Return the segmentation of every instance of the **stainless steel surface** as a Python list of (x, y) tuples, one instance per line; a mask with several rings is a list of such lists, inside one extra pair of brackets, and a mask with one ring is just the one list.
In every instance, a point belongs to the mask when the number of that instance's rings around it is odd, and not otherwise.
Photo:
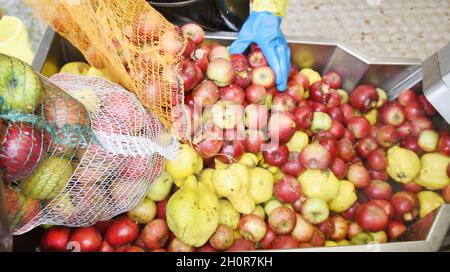
[[(370, 83), (385, 89), (393, 99), (399, 91), (410, 87), (417, 92), (422, 92), (421, 62), (417, 59), (383, 58), (369, 58), (351, 47), (326, 39), (311, 39), (287, 37), (292, 51), (292, 61), (302, 67), (311, 67), (322, 73), (331, 70), (339, 72), (345, 79), (343, 88), (350, 92), (357, 84)], [(450, 205), (444, 205), (423, 219), (416, 222), (398, 240), (400, 241), (384, 244), (374, 244), (366, 245), (299, 249), (287, 250), (285, 251), (366, 251), (370, 252), (385, 251), (436, 251), (440, 249), (450, 227)], [(48, 29), (37, 51), (33, 66), (37, 71), (41, 70), (47, 59), (56, 59), (60, 67), (66, 62), (82, 60), (82, 55), (65, 40), (59, 36), (52, 34), (52, 30)], [(219, 41), (223, 44), (230, 44), (235, 38), (235, 33), (220, 32), (218, 33), (208, 33), (207, 38), (209, 42)], [(448, 123), (438, 115), (433, 121), (440, 127), (448, 128)]]
[(450, 42), (449, 44), (426, 60), (423, 65), (423, 73), (424, 77), (423, 84), (424, 93), (427, 98), (433, 105), (441, 115), (445, 118), (448, 123), (450, 123), (450, 105), (449, 107), (450, 99)]

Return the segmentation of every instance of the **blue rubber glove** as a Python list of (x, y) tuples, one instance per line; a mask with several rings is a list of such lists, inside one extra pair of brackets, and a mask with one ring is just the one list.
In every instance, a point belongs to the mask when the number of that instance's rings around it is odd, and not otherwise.
[(260, 12), (252, 12), (240, 31), (237, 40), (230, 46), (229, 50), (231, 54), (236, 54), (243, 53), (251, 43), (255, 43), (260, 47), (270, 66), (274, 71), (276, 75), (276, 81), (277, 89), (281, 92), (286, 89), (288, 77), (290, 69), (290, 49), (287, 44), (286, 39), (281, 30), (280, 26), (282, 17), (274, 15), (266, 11)]

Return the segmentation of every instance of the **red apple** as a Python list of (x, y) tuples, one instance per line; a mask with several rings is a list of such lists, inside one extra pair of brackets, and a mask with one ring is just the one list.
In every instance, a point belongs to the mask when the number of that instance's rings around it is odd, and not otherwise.
[(189, 38), (186, 39), (186, 44), (184, 49), (182, 53), (183, 57), (188, 58), (194, 57), (193, 56), (194, 52), (196, 48), (195, 43)]
[[(442, 189), (442, 196), (444, 200), (447, 204), (450, 204), (450, 185), (448, 185)], [(450, 169), (450, 163), (448, 167), (447, 169)]]
[(380, 113), (381, 119), (386, 125), (399, 126), (403, 124), (406, 118), (402, 108), (398, 103), (394, 101), (390, 101), (380, 109)]
[[(321, 139), (318, 141), (320, 145), (324, 146), (327, 149), (331, 156), (332, 160), (333, 160), (336, 158), (337, 154), (337, 143), (335, 139), (333, 138), (323, 138), (325, 139)], [(326, 132), (328, 131), (324, 131), (322, 132)]]
[(374, 199), (369, 202), (372, 203), (378, 206), (383, 209), (386, 214), (390, 220), (394, 218), (395, 213), (393, 205), (387, 200), (383, 199)]
[(294, 113), (297, 129), (302, 130), (309, 129), (311, 126), (313, 117), (313, 113), (312, 109), (308, 106), (303, 106), (305, 107), (300, 107), (296, 109)]
[(212, 247), (217, 250), (225, 250), (232, 246), (234, 242), (234, 235), (233, 230), (230, 226), (223, 224), (219, 224), (214, 234), (209, 238), (209, 242)]
[(251, 84), (245, 90), (245, 92), (246, 98), (249, 103), (258, 104), (264, 104), (266, 100), (267, 92), (267, 91), (264, 87), (259, 85)]
[(289, 175), (296, 177), (300, 176), (300, 175), (305, 169), (305, 168), (301, 162), (300, 157), (300, 153), (294, 152), (290, 152), (288, 162), (280, 166), (280, 169), (284, 174)]
[(289, 141), (296, 131), (296, 127), (295, 118), (293, 114), (289, 112), (277, 112), (272, 114), (269, 120), (268, 125), (268, 134), (273, 141), (281, 142), (285, 142)]
[(286, 235), (280, 235), (282, 236), (277, 236), (272, 242), (270, 246), (270, 249), (292, 249), (299, 248), (299, 243), (294, 239), (290, 236)]
[(291, 209), (287, 207), (283, 206), (279, 206), (270, 212), (268, 219), (269, 225), (272, 230), (279, 235), (281, 235), (290, 234), (294, 228), (296, 224), (296, 216), (295, 212)]
[(372, 151), (367, 158), (367, 166), (372, 169), (376, 171), (382, 171), (386, 169), (388, 165), (388, 163), (387, 158), (385, 153), (381, 148), (380, 150), (379, 148)]
[(367, 158), (371, 152), (378, 148), (378, 146), (377, 142), (374, 138), (369, 136), (360, 140), (359, 141), (355, 148), (356, 151), (358, 155), (359, 156), (363, 158)]
[(328, 98), (326, 105), (329, 108), (335, 108), (341, 104), (342, 97), (341, 99), (341, 97), (337, 91), (333, 90)]
[(303, 166), (307, 168), (314, 169), (321, 169), (323, 170), (329, 168), (331, 164), (333, 159), (330, 153), (325, 147), (317, 143), (313, 143), (304, 147), (300, 155), (300, 159)]
[(295, 81), (291, 81), (293, 80), (289, 81), (286, 89), (285, 92), (287, 94), (293, 98), (295, 102), (298, 102), (302, 100), (304, 95), (304, 90), (303, 85)]
[(236, 239), (231, 247), (226, 250), (226, 251), (230, 252), (237, 251), (252, 251), (256, 249), (255, 244), (255, 243), (245, 239), (241, 238), (237, 239)]
[(230, 164), (238, 161), (239, 159), (244, 153), (245, 152), (244, 141), (240, 140), (228, 140), (223, 143), (222, 148), (216, 158), (222, 162), (228, 164)]
[(140, 235), (140, 238), (147, 249), (156, 249), (164, 247), (169, 238), (169, 229), (167, 224), (165, 220), (161, 219), (155, 219), (146, 224)]
[(315, 230), (314, 226), (303, 218), (300, 214), (296, 214), (296, 223), (295, 227), (291, 233), (291, 237), (292, 237), (297, 241), (301, 243), (312, 241), (311, 240), (314, 234)]
[(184, 91), (187, 92), (191, 90), (199, 83), (197, 80), (197, 72), (193, 63), (189, 60), (184, 60), (180, 65), (178, 71), (183, 81), (184, 87)]
[(260, 66), (262, 67), (257, 67), (252, 69), (252, 82), (253, 84), (262, 86), (268, 89), (269, 89), (275, 86), (275, 74), (272, 69), (268, 66)]
[(366, 188), (369, 184), (371, 179), (369, 174), (367, 170), (362, 163), (356, 163), (355, 164), (351, 164), (348, 168), (347, 177), (348, 180), (354, 184), (357, 189), (362, 189)]
[(302, 205), (301, 210), (301, 214), (304, 219), (313, 224), (318, 224), (325, 221), (328, 218), (329, 214), (329, 210), (327, 204), (324, 200), (317, 198), (308, 198)]
[(413, 102), (417, 101), (417, 97), (416, 93), (412, 90), (411, 89), (407, 89), (401, 92), (400, 93), (397, 99), (400, 105), (405, 106), (412, 102)]
[(227, 60), (223, 58), (216, 58), (212, 60), (211, 60), (208, 66), (206, 74), (208, 78), (216, 83), (219, 87), (223, 87), (230, 84), (234, 81), (236, 75), (235, 74), (231, 61)]
[(137, 37), (133, 37), (133, 41), (137, 43), (142, 42), (148, 42), (158, 40), (160, 33), (158, 30), (162, 27), (161, 21), (158, 13), (152, 10), (145, 13), (134, 21), (132, 33), (138, 33)]
[(247, 63), (239, 60), (233, 60), (233, 56), (232, 58), (232, 64), (236, 77), (234, 83), (239, 86), (243, 88), (245, 88), (251, 83), (252, 79), (251, 71)]
[(384, 230), (387, 226), (389, 222), (389, 216), (385, 213), (384, 209), (375, 204), (371, 202), (369, 202), (361, 205), (356, 214), (356, 220), (359, 225), (365, 230), (371, 232), (376, 232)]
[(335, 158), (331, 166), (330, 165), (330, 169), (339, 180), (344, 179), (347, 174), (347, 167), (344, 161), (339, 158)]
[(196, 252), (217, 252), (217, 250), (212, 247), (209, 243), (208, 243), (196, 249)]
[(344, 219), (349, 220), (354, 220), (354, 219), (356, 212), (360, 206), (359, 202), (355, 202), (352, 206), (341, 214), (342, 215)]
[(327, 85), (322, 83), (321, 81), (317, 81), (311, 85), (309, 90), (310, 98), (314, 101), (325, 105), (330, 97), (331, 93), (335, 90), (329, 88), (331, 87)]
[(450, 156), (450, 135), (442, 133), (441, 132), (438, 144), (438, 151), (447, 156)]
[(418, 137), (421, 131), (429, 129), (433, 129), (433, 124), (429, 118), (422, 116), (415, 118), (411, 121), (412, 135)]
[(210, 80), (206, 80), (201, 83), (193, 90), (192, 94), (194, 101), (195, 104), (201, 107), (207, 107), (212, 106), (218, 101), (220, 97), (220, 93), (219, 89), (215, 83)]
[(343, 138), (337, 142), (337, 157), (341, 159), (345, 162), (347, 163), (351, 161), (356, 157), (356, 153), (351, 142), (347, 139)]
[(371, 85), (362, 85), (358, 86), (351, 92), (350, 97), (350, 102), (351, 106), (361, 111), (362, 112), (367, 112), (374, 108), (377, 104), (379, 97), (378, 93), (376, 89), (376, 88)]
[(321, 247), (325, 246), (326, 240), (325, 236), (318, 228), (314, 227), (314, 232), (311, 241), (308, 242), (314, 247)]
[(209, 131), (211, 133), (205, 133), (204, 138), (199, 142), (195, 144), (194, 143), (194, 148), (197, 152), (202, 158), (209, 158), (213, 157), (218, 154), (222, 147), (224, 142), (221, 136), (221, 129), (220, 131), (215, 127), (213, 127), (213, 129)]
[(388, 224), (387, 229), (387, 233), (390, 239), (393, 240), (394, 240), (406, 231), (406, 226), (402, 223), (398, 221), (392, 221)]
[(356, 139), (354, 135), (350, 130), (346, 129), (345, 129), (343, 138), (344, 138), (350, 141), (352, 144), (353, 146), (356, 142)]
[(400, 139), (397, 130), (394, 126), (390, 125), (383, 125), (377, 132), (376, 138), (379, 145), (383, 147), (388, 148), (392, 146), (397, 143)]
[(328, 113), (333, 120), (336, 121), (337, 121), (342, 124), (345, 123), (346, 123), (344, 115), (341, 110), (340, 107), (333, 107), (328, 109)]
[(98, 230), (97, 230), (93, 227), (80, 227), (72, 231), (70, 235), (69, 242), (76, 242), (80, 247), (80, 251), (83, 252), (92, 252), (99, 251), (102, 245), (102, 236)]
[(236, 104), (241, 104), (244, 102), (245, 98), (245, 93), (243, 89), (239, 86), (237, 85), (231, 84), (220, 89), (220, 93), (222, 101), (223, 100), (228, 100), (233, 102)]
[(266, 228), (267, 230), (265, 235), (261, 241), (259, 242), (260, 248), (265, 249), (269, 249), (272, 242), (277, 236), (277, 234), (272, 230), (268, 224), (267, 222), (266, 224)]
[(329, 217), (334, 225), (334, 230), (330, 237), (332, 241), (340, 241), (345, 239), (347, 235), (348, 231), (348, 222), (342, 216), (338, 215), (333, 215)]
[(308, 77), (307, 78), (304, 74), (298, 73), (291, 78), (291, 79), (303, 85), (304, 90), (309, 90), (310, 86), (310, 83)]
[(420, 95), (418, 98), (419, 102), (421, 103), (423, 108), (424, 108), (425, 112), (428, 117), (433, 117), (436, 113), (436, 111), (432, 104), (430, 103), (424, 95)]
[(363, 228), (357, 223), (355, 222), (351, 222), (348, 227), (348, 229), (347, 238), (351, 240), (354, 237), (359, 234), (363, 232)]
[(338, 89), (341, 87), (342, 81), (341, 76), (335, 72), (329, 72), (322, 77), (322, 82), (328, 85), (332, 88), (334, 89)]
[(372, 179), (380, 180), (383, 181), (387, 181), (389, 180), (389, 176), (387, 172), (388, 171), (377, 171), (370, 169), (369, 170), (369, 174)]
[(169, 252), (194, 252), (195, 250), (195, 248), (186, 244), (176, 237), (169, 242), (169, 244), (167, 250)]
[(231, 60), (231, 57), (227, 48), (227, 47), (224, 46), (219, 44), (213, 44), (209, 53), (208, 56), (209, 61), (211, 62), (215, 59), (223, 59), (229, 61)]
[(248, 65), (248, 61), (247, 57), (243, 54), (231, 54), (231, 61), (234, 62), (242, 62), (247, 65)]
[(209, 46), (202, 46), (202, 47), (195, 50), (193, 54), (193, 58), (194, 62), (201, 70), (203, 74), (206, 73), (209, 61), (208, 60), (208, 55), (210, 50)]
[(356, 138), (360, 139), (369, 136), (371, 128), (371, 126), (369, 122), (366, 118), (361, 116), (358, 116), (353, 118), (348, 122), (347, 127), (355, 136)]
[(329, 216), (326, 220), (316, 225), (315, 226), (322, 232), (326, 239), (327, 240), (329, 240), (334, 232), (335, 231), (335, 227), (334, 223)]
[(248, 54), (247, 59), (248, 57), (249, 66), (252, 68), (254, 68), (266, 66), (268, 65), (267, 61), (261, 49), (254, 49)]
[(402, 184), (402, 186), (403, 190), (411, 192), (416, 194), (422, 191), (423, 191), (424, 188), (416, 183), (417, 182), (408, 182), (410, 183)]
[(184, 47), (184, 40), (183, 38), (178, 32), (174, 31), (168, 31), (161, 35), (159, 43), (160, 49), (164, 52), (173, 56), (177, 55), (181, 53)]
[(416, 153), (420, 153), (422, 151), (418, 144), (418, 139), (415, 137), (409, 137), (401, 142), (401, 147), (408, 149)]
[(301, 197), (301, 188), (300, 184), (297, 179), (293, 176), (288, 175), (284, 175), (275, 185), (273, 191), (274, 189), (274, 196), (281, 201), (287, 203), (293, 203)]
[(261, 145), (263, 145), (268, 138), (268, 137), (263, 131), (259, 130), (247, 130), (246, 133), (245, 144), (245, 149), (246, 151), (251, 153), (256, 154), (261, 151)]
[(417, 217), (419, 208), (419, 202), (417, 197), (414, 193), (406, 191), (397, 192), (392, 198), (391, 202), (394, 207), (395, 212), (395, 216), (398, 221), (404, 222), (408, 222), (413, 220)]
[(289, 158), (289, 150), (286, 145), (282, 144), (275, 143), (271, 143), (266, 146), (265, 147), (262, 153), (263, 153), (263, 157), (266, 162), (271, 165), (276, 166), (280, 166), (288, 162)]
[(409, 137), (411, 137), (412, 133), (412, 126), (410, 122), (408, 121), (406, 122), (397, 128), (397, 133), (400, 139), (405, 139)]
[(66, 227), (63, 227), (55, 226), (46, 230), (42, 236), (41, 237), (40, 246), (43, 251), (67, 251), (67, 245), (69, 241), (70, 232), (70, 228)]
[(371, 180), (369, 185), (365, 189), (365, 194), (371, 199), (381, 199), (388, 200), (392, 197), (393, 191), (391, 185), (387, 182), (379, 180)]
[(138, 224), (130, 219), (127, 215), (123, 215), (111, 221), (106, 231), (104, 239), (112, 246), (115, 247), (119, 246), (124, 245), (133, 241), (137, 239), (139, 229), (138, 228)]
[(187, 23), (181, 27), (181, 31), (184, 36), (188, 37), (194, 42), (196, 46), (199, 46), (203, 41), (205, 37), (205, 33), (203, 29), (198, 25), (194, 23)]
[(342, 124), (342, 123), (336, 120), (333, 120), (332, 123), (331, 127), (328, 131), (332, 133), (335, 139), (339, 140), (340, 139), (344, 136), (345, 131), (345, 127)]
[(166, 220), (166, 210), (168, 199), (167, 197), (166, 199), (165, 199), (161, 201), (157, 202), (157, 218), (159, 218), (165, 220)]
[(273, 97), (272, 104), (272, 112), (282, 112), (286, 111), (290, 112), (294, 112), (296, 108), (296, 102), (294, 98), (288, 94), (286, 93), (280, 93)]
[(243, 238), (254, 242), (258, 242), (262, 240), (264, 237), (267, 231), (266, 224), (262, 218), (256, 215), (251, 214), (249, 215), (244, 215), (240, 220), (239, 227), (239, 231)]
[(308, 104), (314, 112), (322, 112), (327, 113), (328, 111), (328, 107), (327, 109), (326, 105), (316, 102), (309, 100), (307, 101), (309, 102)]
[(418, 117), (424, 116), (425, 114), (421, 104), (417, 101), (413, 101), (403, 107), (403, 109), (405, 116), (408, 120), (412, 120)]

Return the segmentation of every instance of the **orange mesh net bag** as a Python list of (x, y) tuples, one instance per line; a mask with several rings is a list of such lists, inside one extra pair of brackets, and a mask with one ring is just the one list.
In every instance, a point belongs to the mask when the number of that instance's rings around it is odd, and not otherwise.
[(172, 113), (173, 108), (182, 105), (183, 99), (183, 86), (177, 72), (177, 64), (181, 61), (183, 52), (186, 46), (186, 40), (180, 32), (179, 28), (170, 23), (144, 0), (27, 0), (36, 14), (45, 20), (61, 35), (67, 39), (80, 50), (91, 65), (107, 74), (113, 81), (120, 84), (137, 95), (143, 105), (157, 116), (166, 128), (171, 128), (177, 118)]
[(16, 235), (26, 232), (39, 225), (44, 224), (75, 226), (87, 226), (130, 210), (139, 203), (148, 191), (153, 181), (157, 179), (164, 170), (165, 159), (172, 159), (178, 153), (178, 140), (172, 137), (155, 115), (143, 107), (136, 96), (117, 84), (100, 78), (65, 74), (57, 74), (48, 79), (34, 72), (31, 67), (16, 59), (0, 54), (0, 167), (5, 185), (6, 204), (10, 229)]

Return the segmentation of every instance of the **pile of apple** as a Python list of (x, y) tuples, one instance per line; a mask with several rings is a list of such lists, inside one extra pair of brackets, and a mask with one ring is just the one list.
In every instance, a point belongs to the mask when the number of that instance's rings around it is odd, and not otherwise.
[[(275, 75), (258, 46), (252, 45), (247, 54), (230, 54), (224, 45), (203, 43), (204, 31), (193, 23), (181, 27), (181, 33), (190, 39), (184, 53), (187, 58), (179, 65), (179, 73), (183, 80), (185, 95), (185, 111), (173, 112), (179, 117), (187, 116), (190, 121), (188, 130), (184, 127), (175, 128), (187, 133), (185, 140), (194, 146), (183, 153), (196, 152), (200, 162), (192, 154), (178, 159), (154, 185), (142, 203), (127, 215), (122, 215), (107, 223), (99, 223), (93, 227), (73, 229), (55, 227), (46, 231), (41, 244), (43, 250), (66, 250), (68, 241), (77, 241), (83, 245), (83, 232), (95, 233), (95, 247), (83, 250), (122, 251), (222, 251), (293, 248), (365, 244), (372, 241), (382, 243), (394, 240), (407, 230), (408, 225), (425, 216), (445, 202), (450, 204), (450, 134), (446, 131), (436, 131), (431, 119), (437, 113), (423, 95), (418, 95), (412, 90), (404, 90), (396, 100), (388, 101), (385, 91), (370, 85), (360, 85), (348, 92), (341, 89), (342, 77), (333, 71), (322, 76), (311, 69), (300, 69), (292, 65), (286, 90), (280, 93), (275, 86)], [(201, 247), (196, 248), (184, 242), (172, 233), (166, 221), (166, 206), (171, 197), (190, 175), (198, 178), (200, 183), (216, 185), (215, 170), (231, 168), (233, 164), (249, 168), (264, 170), (264, 175), (270, 172), (272, 187), (261, 186), (265, 191), (253, 192), (253, 200), (264, 195), (264, 200), (258, 201), (250, 212), (240, 212), (233, 202), (219, 196), (219, 223), (216, 230)], [(64, 231), (61, 247), (50, 245), (51, 232)], [(159, 197), (151, 196), (151, 190), (160, 192)], [(231, 172), (221, 172), (220, 182), (224, 183), (223, 175)], [(268, 178), (260, 177), (266, 184)]]

